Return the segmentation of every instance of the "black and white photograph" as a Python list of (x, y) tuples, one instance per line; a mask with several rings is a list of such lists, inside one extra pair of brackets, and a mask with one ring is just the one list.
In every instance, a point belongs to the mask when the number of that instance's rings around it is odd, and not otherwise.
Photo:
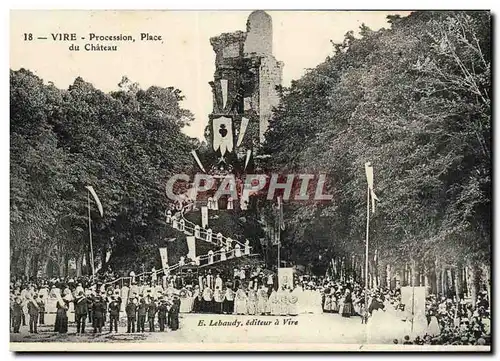
[(10, 10), (9, 234), (10, 250), (10, 351), (448, 351), (491, 352), (492, 274), (492, 18), (490, 10)]

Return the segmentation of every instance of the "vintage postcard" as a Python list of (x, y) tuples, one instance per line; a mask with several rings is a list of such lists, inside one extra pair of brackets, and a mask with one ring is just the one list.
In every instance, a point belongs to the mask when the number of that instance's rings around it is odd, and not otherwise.
[(376, 350), (491, 351), (492, 136), (491, 131), (491, 16), (489, 11), (296, 11), (11, 10), (10, 21), (10, 349), (14, 351), (120, 350), (357, 351)]

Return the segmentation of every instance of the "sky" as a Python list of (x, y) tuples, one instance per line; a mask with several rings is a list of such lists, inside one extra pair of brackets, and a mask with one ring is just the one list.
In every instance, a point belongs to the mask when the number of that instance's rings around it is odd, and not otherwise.
[[(145, 89), (153, 85), (165, 87), (173, 86), (181, 90), (185, 97), (182, 106), (194, 113), (195, 121), (183, 130), (188, 135), (202, 139), (204, 128), (208, 120), (208, 115), (212, 110), (212, 92), (208, 83), (213, 79), (215, 55), (208, 39), (225, 32), (245, 31), (247, 18), (251, 11), (163, 11), (153, 10), (131, 11), (48, 10), (30, 11), (11, 11), (10, 28), (10, 69), (27, 68), (46, 81), (51, 81), (60, 88), (66, 88), (79, 76), (105, 92), (116, 90), (121, 79), (125, 75)], [(386, 19), (387, 14), (408, 15), (410, 12), (360, 11), (268, 11), (273, 20), (273, 52), (277, 60), (284, 62), (283, 85), (289, 87), (291, 80), (300, 78), (307, 69), (313, 68), (334, 52), (331, 41), (341, 42), (346, 32), (352, 30), (357, 31), (362, 22), (374, 30), (389, 26)], [(116, 52), (69, 51), (69, 47), (73, 42), (82, 48), (86, 43), (105, 44), (110, 42), (88, 41), (89, 33), (100, 35), (111, 35), (128, 34), (136, 38), (136, 42), (114, 42), (119, 46)], [(78, 41), (52, 41), (51, 33), (76, 33)], [(161, 36), (163, 41), (138, 41), (141, 33)], [(26, 34), (33, 33), (33, 40), (24, 40)]]

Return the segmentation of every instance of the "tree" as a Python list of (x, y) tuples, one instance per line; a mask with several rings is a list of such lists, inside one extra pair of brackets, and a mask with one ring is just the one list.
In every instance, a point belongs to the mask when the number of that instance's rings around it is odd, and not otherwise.
[[(364, 251), (366, 200), (366, 183), (363, 164), (371, 160), (375, 169), (376, 191), (381, 200), (371, 222), (372, 256), (377, 249), (379, 263), (390, 263), (397, 269), (416, 260), (426, 260), (425, 264), (416, 263), (415, 270), (432, 271), (437, 257), (442, 267), (459, 269), (464, 259), (488, 262), (490, 257), (491, 141), (490, 17), (488, 12), (426, 12), (413, 12), (408, 18), (391, 18), (392, 28), (372, 31), (363, 25), (359, 39), (349, 32), (343, 43), (335, 45), (335, 54), (284, 90), (280, 106), (275, 110), (266, 139), (266, 151), (272, 156), (270, 166), (276, 171), (303, 173), (320, 172), (329, 174), (328, 191), (335, 196), (331, 204), (295, 204), (284, 207), (291, 230), (287, 233), (289, 246), (304, 249), (297, 262), (313, 259), (325, 246), (335, 254), (355, 254), (362, 257)], [(310, 247), (318, 242), (318, 232), (309, 229), (329, 231), (329, 236), (321, 246)]]

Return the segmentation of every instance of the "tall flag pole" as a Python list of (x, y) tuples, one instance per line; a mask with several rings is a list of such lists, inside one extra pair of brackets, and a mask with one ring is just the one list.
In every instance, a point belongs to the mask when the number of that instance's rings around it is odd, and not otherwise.
[(92, 271), (92, 276), (94, 279), (95, 275), (95, 269), (94, 260), (93, 247), (92, 236), (91, 219), (90, 200), (90, 191), (88, 191), (88, 222), (89, 232), (90, 252), (90, 260)]
[(95, 268), (94, 261), (93, 246), (92, 237), (91, 218), (90, 199), (90, 195), (91, 193), (98, 207), (99, 212), (102, 218), (103, 214), (103, 208), (101, 203), (95, 191), (92, 186), (87, 186), (85, 187), (88, 191), (88, 215), (89, 235), (90, 249), (90, 253), (92, 272), (92, 276), (95, 277)]
[(365, 170), (367, 181), (367, 213), (366, 230), (365, 253), (365, 309), (367, 312), (368, 306), (369, 272), (369, 233), (370, 211), (370, 201), (371, 199), (372, 212), (375, 212), (375, 201), (379, 200), (374, 191), (374, 177), (373, 168), (370, 162), (365, 162)]
[(277, 232), (278, 248), (277, 252), (278, 264), (278, 270), (280, 267), (280, 258), (281, 238), (281, 231), (285, 229), (283, 218), (283, 205), (281, 196), (280, 195), (277, 199), (278, 203), (277, 211), (278, 211), (278, 222)]

